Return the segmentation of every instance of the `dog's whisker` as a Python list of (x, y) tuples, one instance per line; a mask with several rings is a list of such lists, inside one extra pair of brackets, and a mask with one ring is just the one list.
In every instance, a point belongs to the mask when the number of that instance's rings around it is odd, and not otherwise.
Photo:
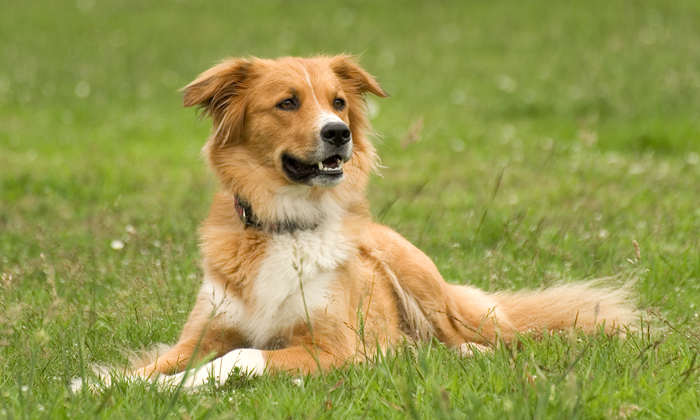
[(247, 174), (242, 178), (245, 179), (246, 179), (254, 173), (260, 168), (266, 165), (270, 162), (272, 162), (272, 158), (266, 158), (265, 162), (262, 163), (253, 169)]

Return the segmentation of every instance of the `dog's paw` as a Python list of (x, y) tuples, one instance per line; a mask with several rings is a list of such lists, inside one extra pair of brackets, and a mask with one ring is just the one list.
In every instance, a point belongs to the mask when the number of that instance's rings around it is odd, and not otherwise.
[(113, 380), (115, 373), (105, 366), (94, 366), (92, 369), (92, 374), (85, 378), (74, 378), (71, 382), (71, 390), (74, 394), (80, 392), (85, 385), (90, 392), (98, 392), (107, 388), (110, 386)]
[(484, 354), (493, 352), (493, 348), (472, 342), (468, 342), (461, 345), (458, 349), (462, 356), (467, 357), (474, 357), (476, 353)]
[(262, 351), (251, 349), (239, 349), (228, 353), (220, 358), (193, 369), (173, 375), (161, 376), (156, 379), (158, 383), (166, 387), (180, 387), (190, 389), (195, 389), (204, 385), (212, 383), (216, 385), (224, 385), (230, 374), (237, 372), (242, 375), (259, 375), (263, 373), (265, 368), (265, 362)]
[(83, 380), (83, 378), (73, 378), (70, 385), (71, 390), (75, 395), (83, 389), (84, 385), (88, 385), (88, 389), (90, 389), (90, 384), (89, 380)]

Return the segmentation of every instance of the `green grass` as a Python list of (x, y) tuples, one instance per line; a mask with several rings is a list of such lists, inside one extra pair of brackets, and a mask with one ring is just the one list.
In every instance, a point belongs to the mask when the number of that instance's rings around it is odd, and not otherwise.
[[(30, 0), (5, 4), (0, 18), (0, 416), (11, 419), (48, 418), (538, 418), (700, 418), (700, 320), (697, 314), (700, 298), (700, 2), (688, 0), (671, 1), (395, 2), (350, 1), (339, 4), (311, 1), (247, 2), (215, 1), (92, 1), (56, 2)], [(377, 360), (293, 383), (289, 376), (233, 379), (226, 387), (189, 394), (163, 392), (144, 384), (118, 385), (101, 394), (71, 394), (66, 384), (91, 363), (126, 363), (125, 352), (175, 340), (191, 307), (201, 276), (196, 229), (217, 186), (198, 155), (210, 128), (189, 109), (182, 109), (177, 89), (222, 57), (250, 54), (265, 57), (342, 52), (362, 54), (362, 64), (382, 82), (392, 99), (372, 99), (377, 143), (385, 168), (369, 189), (374, 215), (427, 252), (450, 281), (470, 283), (489, 290), (546, 286), (562, 279), (638, 278), (635, 295), (647, 329), (625, 341), (601, 336), (549, 336), (538, 342), (524, 336), (520, 348), (464, 360), (437, 343), (416, 348), (401, 348)], [(419, 141), (403, 147), (405, 136), (421, 117), (424, 122)], [(632, 240), (639, 241), (643, 258), (636, 262)], [(122, 251), (110, 248), (113, 239), (126, 242)]]

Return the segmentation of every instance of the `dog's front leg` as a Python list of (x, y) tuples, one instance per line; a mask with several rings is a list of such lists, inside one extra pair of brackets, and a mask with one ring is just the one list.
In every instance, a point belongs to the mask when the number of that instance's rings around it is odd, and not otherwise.
[(212, 380), (215, 385), (223, 385), (227, 380), (230, 374), (234, 373), (254, 376), (269, 372), (283, 371), (287, 372), (308, 374), (340, 365), (347, 359), (323, 350), (312, 352), (308, 346), (295, 346), (289, 348), (271, 351), (252, 349), (238, 349), (230, 352), (220, 358), (193, 369), (174, 375), (158, 377), (158, 382), (171, 386), (181, 386), (185, 388), (190, 388), (208, 384)]
[[(189, 366), (194, 366), (209, 356), (220, 357), (235, 349), (245, 347), (245, 339), (239, 330), (227, 322), (227, 318), (223, 312), (221, 302), (212, 302), (211, 293), (203, 288), (185, 325), (178, 341), (170, 350), (159, 356), (151, 364), (135, 369), (134, 374), (146, 378), (150, 378), (161, 373), (168, 374), (181, 372)], [(220, 296), (218, 300), (224, 300)]]

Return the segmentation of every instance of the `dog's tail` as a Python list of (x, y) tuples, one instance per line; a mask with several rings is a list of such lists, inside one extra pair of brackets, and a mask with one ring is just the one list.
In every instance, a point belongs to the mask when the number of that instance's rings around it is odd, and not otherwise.
[[(505, 339), (512, 338), (512, 332), (530, 332), (537, 334), (543, 331), (557, 331), (579, 329), (588, 334), (595, 333), (602, 325), (607, 334), (625, 333), (628, 328), (632, 328), (637, 316), (632, 303), (629, 284), (614, 288), (609, 286), (601, 287), (602, 280), (557, 285), (548, 289), (511, 292), (498, 292), (491, 294), (484, 294), (489, 304), (489, 312), (483, 315), (483, 319), (493, 319)], [(473, 296), (474, 289), (463, 286), (452, 286), (465, 296)]]
[(559, 285), (549, 289), (511, 293), (507, 292), (498, 292), (492, 296), (506, 315), (513, 329), (520, 332), (541, 330), (545, 328), (550, 331), (578, 328), (587, 333), (593, 333), (603, 324), (606, 333), (610, 334), (632, 325), (636, 317), (630, 297), (629, 285), (616, 288), (598, 287), (598, 281), (576, 283)]

